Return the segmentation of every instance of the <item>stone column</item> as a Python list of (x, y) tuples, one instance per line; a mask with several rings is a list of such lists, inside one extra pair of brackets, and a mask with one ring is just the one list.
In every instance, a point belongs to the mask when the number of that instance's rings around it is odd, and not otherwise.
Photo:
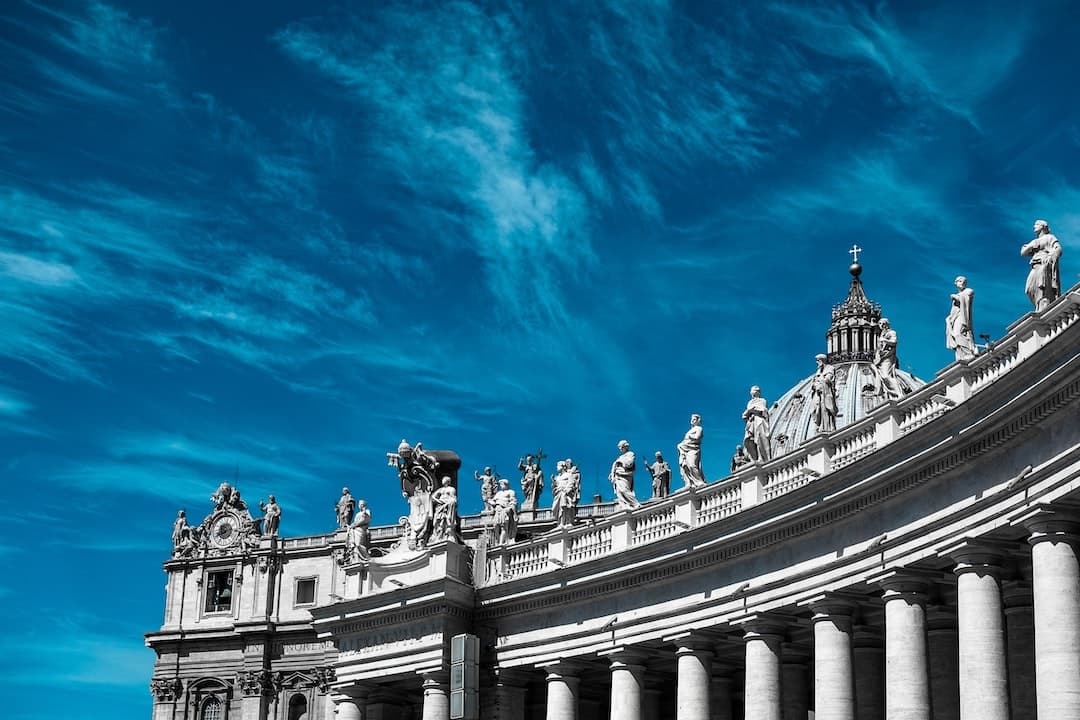
[(496, 720), (525, 720), (525, 703), (528, 679), (523, 673), (497, 669), (495, 685), (495, 707), (494, 712)]
[(810, 603), (813, 614), (814, 636), (815, 720), (854, 720), (854, 683), (852, 653), (852, 614), (856, 606), (852, 601), (840, 598), (824, 597)]
[(926, 605), (928, 585), (926, 578), (904, 570), (891, 571), (875, 579), (884, 591), (883, 597), (885, 616), (885, 715), (888, 720), (930, 720), (931, 714), (926, 627)]
[(710, 684), (712, 653), (712, 644), (692, 637), (677, 640), (676, 660), (677, 666), (676, 701), (676, 720), (710, 720)]
[(1004, 588), (1005, 618), (1008, 654), (1007, 658), (1012, 720), (1036, 720), (1035, 635), (1031, 586), (1025, 583), (1007, 582)]
[(1075, 521), (1079, 517), (1074, 508), (1064, 509), (1053, 506), (1041, 506), (1021, 520), (1031, 533), (1029, 541), (1032, 547), (1033, 600), (1035, 635), (1037, 714), (1038, 720), (1074, 720), (1080, 718), (1080, 550), (1080, 525)]
[(934, 720), (960, 720), (958, 654), (958, 639), (955, 613), (950, 609), (939, 605), (930, 609), (928, 613), (928, 644), (930, 667), (930, 680), (931, 702)]
[(366, 720), (366, 706), (367, 690), (356, 687), (348, 687), (340, 690), (331, 695), (335, 708), (335, 720)]
[(423, 703), (422, 720), (449, 720), (449, 696), (447, 680), (447, 674), (444, 670), (431, 673), (424, 673), (422, 685), (423, 695)]
[(578, 712), (578, 696), (580, 679), (577, 675), (577, 668), (570, 665), (558, 663), (546, 667), (547, 697), (546, 720), (577, 720)]
[(943, 553), (956, 560), (960, 707), (960, 720), (1009, 720), (1009, 699), (1003, 606), (1001, 591), (1001, 547), (981, 541), (967, 541)]
[(643, 720), (643, 703), (645, 663), (645, 654), (625, 649), (620, 649), (616, 651), (603, 654), (609, 659), (611, 672), (610, 695), (610, 719), (615, 720)]
[(781, 623), (758, 620), (746, 623), (744, 636), (745, 646), (745, 720), (782, 720), (781, 667), (782, 644), (786, 627)]
[(806, 720), (810, 707), (809, 658), (808, 650), (796, 645), (784, 643), (782, 647), (781, 676), (782, 700), (782, 712), (783, 720)]
[(856, 717), (860, 720), (884, 720), (885, 699), (884, 694), (884, 651), (881, 633), (875, 628), (863, 625), (855, 627), (853, 641), (853, 657), (854, 661)]

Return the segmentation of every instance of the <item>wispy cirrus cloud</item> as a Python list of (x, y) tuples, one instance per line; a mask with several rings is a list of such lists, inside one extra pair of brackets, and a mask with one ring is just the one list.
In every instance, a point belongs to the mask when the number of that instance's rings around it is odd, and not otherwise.
[(18, 658), (18, 662), (4, 663), (4, 684), (25, 687), (39, 687), (52, 684), (59, 680), (82, 686), (93, 685), (127, 687), (145, 687), (149, 676), (148, 651), (139, 644), (131, 642), (131, 632), (138, 632), (138, 628), (121, 628), (111, 633), (103, 632), (99, 618), (56, 613), (48, 630), (48, 636), (63, 635), (67, 640), (58, 644), (46, 642), (46, 632), (32, 628), (41, 627), (40, 623), (31, 623), (6, 637), (2, 645), (6, 658)]
[[(26, 2), (38, 15), (34, 24), (8, 17), (9, 27), (51, 45), (51, 52), (31, 51), (26, 44), (9, 43), (3, 64), (18, 74), (6, 74), (6, 84), (15, 92), (4, 106), (14, 110), (42, 112), (54, 101), (120, 105), (129, 109), (150, 94), (165, 99), (171, 97), (170, 81), (159, 47), (160, 30), (147, 20), (138, 18), (109, 4), (94, 1), (75, 9), (62, 9)], [(44, 81), (45, 87), (31, 83), (32, 76)]]
[(329, 452), (314, 453), (302, 445), (282, 440), (274, 442), (252, 436), (236, 435), (152, 432), (118, 432), (103, 439), (103, 456), (69, 463), (48, 475), (53, 481), (85, 491), (106, 491), (111, 495), (147, 495), (181, 503), (195, 501), (206, 496), (208, 487), (213, 488), (218, 482), (231, 481), (238, 471), (244, 480), (242, 485), (250, 505), (270, 493), (297, 493), (303, 488), (317, 485), (320, 478), (318, 471), (347, 461)]
[[(372, 172), (393, 180), (407, 194), (398, 219), (418, 232), (443, 225), (442, 241), (458, 248), (463, 240), (484, 260), (486, 280), (501, 314), (563, 324), (568, 317), (563, 278), (593, 264), (590, 239), (586, 231), (589, 215), (582, 189), (572, 175), (536, 156), (530, 137), (526, 101), (518, 74), (520, 38), (508, 15), (489, 14), (469, 3), (457, 3), (428, 11), (386, 7), (363, 18), (293, 24), (273, 37), (285, 53), (340, 86), (364, 111), (369, 124), (368, 151), (378, 166)], [(405, 35), (411, 38), (409, 45), (389, 44), (386, 39)]]
[(786, 37), (821, 55), (853, 63), (876, 74), (908, 104), (930, 103), (945, 108), (977, 126), (980, 102), (1006, 78), (1025, 46), (1032, 27), (1032, 11), (1018, 6), (985, 6), (978, 12), (959, 6), (939, 6), (922, 10), (911, 10), (902, 17), (887, 5), (873, 6), (835, 4), (820, 7), (774, 3), (768, 6), (769, 12), (782, 20)]

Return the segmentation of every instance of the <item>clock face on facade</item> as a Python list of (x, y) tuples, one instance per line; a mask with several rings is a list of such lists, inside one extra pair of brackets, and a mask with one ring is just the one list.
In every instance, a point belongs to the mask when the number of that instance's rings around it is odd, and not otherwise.
[(225, 548), (233, 546), (237, 543), (239, 536), (240, 520), (234, 513), (226, 512), (220, 514), (212, 520), (209, 529), (209, 538), (211, 543), (218, 548)]

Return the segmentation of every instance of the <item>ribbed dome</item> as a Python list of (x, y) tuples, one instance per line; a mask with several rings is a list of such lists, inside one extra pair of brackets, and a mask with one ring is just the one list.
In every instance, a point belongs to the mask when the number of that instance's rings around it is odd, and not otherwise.
[[(873, 357), (880, 333), (878, 323), (882, 316), (880, 305), (872, 302), (865, 296), (860, 278), (862, 266), (856, 261), (849, 269), (852, 279), (847, 299), (833, 308), (831, 325), (826, 334), (826, 362), (834, 367), (838, 414), (836, 425), (838, 429), (861, 419), (886, 400), (872, 390), (874, 383)], [(814, 376), (813, 372), (782, 395), (770, 408), (770, 423), (773, 457), (789, 452), (810, 438), (818, 434), (812, 418), (811, 391)], [(897, 368), (900, 387), (908, 394), (924, 385), (925, 381)], [(903, 349), (901, 336), (900, 354)]]

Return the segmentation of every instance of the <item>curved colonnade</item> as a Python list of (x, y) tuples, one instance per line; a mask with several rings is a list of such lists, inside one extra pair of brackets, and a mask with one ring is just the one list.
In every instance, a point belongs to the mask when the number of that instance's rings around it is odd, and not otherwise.
[[(566, 720), (579, 717), (777, 720), (808, 717), (833, 719), (1080, 718), (1080, 405), (1080, 295), (1075, 289), (1047, 311), (1020, 319), (990, 353), (945, 368), (932, 383), (902, 400), (886, 403), (861, 421), (764, 465), (750, 466), (728, 479), (592, 523), (501, 548), (477, 548), (472, 588), (451, 578), (351, 600), (313, 612), (319, 637), (341, 640), (373, 626), (375, 617), (408, 625), (423, 617), (440, 617), (434, 637), (473, 631), (482, 639), (481, 718)], [(370, 654), (342, 652), (337, 663), (337, 717), (362, 717), (365, 694), (407, 674), (424, 680), (423, 720), (447, 717), (446, 657), (432, 646), (429, 652), (400, 653), (377, 663)]]

